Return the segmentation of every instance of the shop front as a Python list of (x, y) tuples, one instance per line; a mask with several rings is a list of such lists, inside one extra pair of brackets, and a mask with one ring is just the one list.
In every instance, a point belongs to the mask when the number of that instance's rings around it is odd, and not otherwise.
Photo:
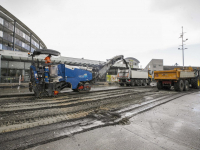
[(23, 62), (11, 61), (1, 60), (1, 83), (18, 83), (20, 79), (22, 83), (28, 82), (29, 80), (29, 70), (31, 63), (29, 62)]

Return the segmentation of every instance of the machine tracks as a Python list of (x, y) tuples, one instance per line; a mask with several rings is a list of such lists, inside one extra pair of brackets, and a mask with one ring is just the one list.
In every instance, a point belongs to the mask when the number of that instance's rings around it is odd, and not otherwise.
[(116, 124), (139, 113), (143, 112), (154, 107), (162, 104), (187, 94), (194, 92), (195, 91), (191, 91), (183, 93), (179, 93), (171, 91), (162, 91), (158, 92), (153, 89), (142, 89), (126, 88), (128, 89), (123, 89), (104, 91), (100, 91), (92, 93), (85, 93), (74, 95), (60, 96), (56, 98), (45, 99), (41, 99), (34, 101), (27, 101), (26, 99), (16, 103), (8, 103), (0, 106), (0, 124), (0, 143), (2, 143), (2, 149), (22, 149), (65, 137), (88, 130), (102, 126)]

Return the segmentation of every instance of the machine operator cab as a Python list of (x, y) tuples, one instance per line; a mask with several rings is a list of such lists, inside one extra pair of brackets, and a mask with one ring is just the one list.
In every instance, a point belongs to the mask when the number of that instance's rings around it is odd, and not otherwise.
[[(34, 91), (35, 95), (37, 95), (37, 97), (39, 97), (38, 95), (51, 95), (52, 91), (49, 92), (47, 89), (50, 88), (51, 84), (50, 83), (50, 70), (52, 65), (52, 67), (54, 66), (51, 62), (51, 57), (54, 56), (60, 56), (60, 52), (54, 50), (46, 49), (36, 49), (32, 54), (28, 53), (28, 56), (31, 57), (32, 57), (32, 63), (30, 67), (30, 76), (29, 91)], [(47, 55), (45, 59), (43, 58), (45, 61), (45, 63), (41, 64), (40, 65), (38, 59), (40, 58), (41, 60), (42, 56), (38, 57), (37, 58), (37, 62), (34, 61), (34, 57), (41, 55)], [(55, 96), (55, 91), (56, 91), (56, 95), (58, 93), (55, 89), (54, 92), (53, 90)], [(45, 87), (43, 90), (42, 87)], [(45, 94), (40, 94), (43, 93)]]

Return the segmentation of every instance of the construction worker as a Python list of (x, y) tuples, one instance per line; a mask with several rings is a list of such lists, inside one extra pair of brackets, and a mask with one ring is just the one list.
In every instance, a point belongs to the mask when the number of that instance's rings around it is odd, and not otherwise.
[(46, 64), (49, 63), (51, 63), (50, 57), (52, 56), (50, 54), (44, 59)]

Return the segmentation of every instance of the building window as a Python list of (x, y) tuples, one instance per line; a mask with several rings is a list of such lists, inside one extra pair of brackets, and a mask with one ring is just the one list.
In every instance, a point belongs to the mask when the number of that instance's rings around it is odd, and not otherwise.
[(153, 68), (156, 68), (156, 64), (153, 64)]
[(21, 30), (16, 27), (16, 34), (17, 34), (22, 37), (23, 35)]
[(7, 21), (5, 19), (4, 22), (4, 26), (7, 28), (9, 28), (9, 25)]
[(0, 31), (0, 37), (3, 37), (3, 31)]
[(30, 70), (25, 70), (24, 79), (25, 83), (26, 82), (30, 81), (30, 75), (29, 74)]
[(8, 61), (6, 61), (2, 60), (1, 63), (1, 68), (8, 68)]
[(25, 35), (25, 39), (28, 41), (30, 41), (30, 37), (27, 35)]
[(0, 16), (0, 24), (4, 25), (3, 24), (3, 20)]
[(8, 61), (6, 61), (2, 60), (1, 67), (1, 82), (4, 83), (17, 83), (19, 82), (19, 78), (21, 75), (21, 82), (28, 82), (30, 80), (29, 77), (29, 70), (31, 63), (25, 63), (24, 65), (24, 62)]
[(29, 70), (31, 65), (31, 63), (25, 62), (25, 70)]
[(11, 42), (13, 42), (13, 37), (9, 34), (5, 32), (3, 32), (3, 39), (5, 39)]
[(25, 37), (25, 33), (22, 32), (23, 36), (24, 39)]
[(17, 48), (15, 48), (15, 51), (21, 51)]
[(24, 69), (24, 62), (10, 61), (9, 64), (9, 68), (18, 69)]
[(38, 48), (39, 48), (39, 44), (37, 42), (35, 46)]
[(26, 48), (29, 52), (30, 50), (30, 46), (26, 44), (25, 45), (25, 50)]
[(31, 46), (31, 51), (32, 53), (36, 50), (35, 49), (34, 50)]
[(8, 28), (12, 31), (14, 31), (14, 27), (10, 22), (8, 25)]

